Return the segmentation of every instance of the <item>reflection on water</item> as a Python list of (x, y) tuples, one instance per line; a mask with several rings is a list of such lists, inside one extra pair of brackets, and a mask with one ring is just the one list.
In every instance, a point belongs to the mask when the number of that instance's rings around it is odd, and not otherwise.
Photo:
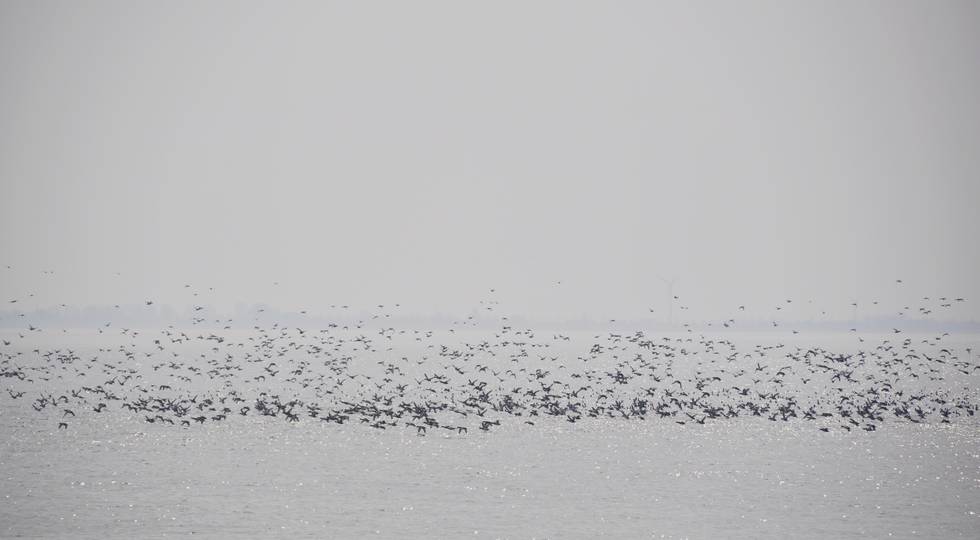
[(536, 426), (504, 426), (494, 433), (418, 437), (408, 429), (377, 431), (355, 426), (326, 426), (305, 420), (297, 424), (249, 418), (187, 430), (144, 424), (135, 432), (131, 421), (109, 416), (75, 423), (70, 434), (38, 426), (31, 416), (5, 410), (2, 422), (0, 523), (2, 536), (144, 537), (195, 534), (206, 535), (423, 538), (472, 536), (496, 538), (638, 537), (693, 538), (880, 537), (975, 538), (980, 522), (980, 431), (976, 426), (891, 424), (875, 432), (827, 434), (799, 425), (743, 420), (694, 427), (659, 422), (583, 421), (572, 426), (558, 421)]
[[(755, 336), (648, 338), (640, 335), (536, 336), (528, 330), (489, 336), (384, 332), (368, 338), (359, 330), (307, 331), (265, 327), (254, 332), (186, 335), (175, 331), (64, 337), (65, 343), (46, 342), (37, 352), (18, 342), (4, 355), (0, 417), (0, 537), (57, 537), (268, 536), (425, 538), (475, 536), (495, 538), (727, 538), (884, 537), (976, 538), (980, 525), (980, 434), (975, 337), (825, 336), (822, 340), (765, 342)], [(491, 418), (500, 422), (486, 433), (477, 428)], [(323, 421), (330, 414), (347, 416), (347, 422)], [(369, 427), (378, 417), (388, 420), (381, 430)], [(261, 407), (294, 403), (271, 411)]]

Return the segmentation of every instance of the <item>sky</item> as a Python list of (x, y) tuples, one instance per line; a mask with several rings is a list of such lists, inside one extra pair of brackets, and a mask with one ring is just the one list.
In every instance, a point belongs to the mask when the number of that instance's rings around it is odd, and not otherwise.
[(335, 304), (399, 304), (414, 312), (463, 311), (492, 300), (511, 313), (529, 316), (659, 316), (669, 309), (665, 279), (674, 279), (675, 304), (705, 317), (725, 316), (737, 305), (770, 306), (787, 300), (850, 317), (852, 301), (869, 313), (940, 296), (964, 297), (954, 316), (980, 320), (980, 68), (980, 5), (972, 1), (676, 2), (91, 2), (11, 1), (0, 3), (0, 296), (37, 306), (135, 302), (236, 304), (255, 302), (315, 310)]

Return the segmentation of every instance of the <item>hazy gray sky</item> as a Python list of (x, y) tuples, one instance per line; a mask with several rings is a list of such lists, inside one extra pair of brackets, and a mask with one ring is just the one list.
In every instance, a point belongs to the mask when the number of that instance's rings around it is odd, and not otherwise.
[(486, 298), (490, 286), (513, 313), (636, 314), (665, 307), (664, 287), (655, 275), (678, 276), (676, 292), (693, 311), (712, 317), (740, 304), (766, 305), (789, 296), (847, 312), (849, 302), (948, 294), (974, 300), (960, 315), (977, 317), (980, 295), (980, 3), (929, 1), (848, 2), (115, 2), (3, 2), (0, 6), (0, 265), (0, 295), (13, 298), (35, 291), (37, 303), (104, 303), (148, 298), (176, 302), (188, 300), (182, 284), (216, 287), (214, 302), (263, 301), (313, 309), (333, 303), (401, 303), (418, 310), (462, 309)]

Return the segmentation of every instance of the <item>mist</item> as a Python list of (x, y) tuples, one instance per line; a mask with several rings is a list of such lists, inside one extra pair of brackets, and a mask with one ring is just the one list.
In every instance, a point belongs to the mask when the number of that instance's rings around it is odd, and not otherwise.
[[(682, 2), (541, 2), (372, 4), (331, 2), (256, 3), (5, 2), (0, 9), (0, 298), (36, 308), (154, 301), (178, 306), (267, 303), (291, 310), (398, 303), (411, 313), (466, 312), (492, 299), (508, 314), (532, 317), (665, 317), (683, 306), (702, 319), (721, 318), (744, 304), (766, 317), (785, 300), (847, 320), (856, 301), (863, 315), (889, 315), (926, 297), (966, 297), (949, 317), (974, 321), (980, 313), (980, 244), (976, 243), (980, 126), (980, 10), (973, 2), (861, 2), (710, 4)], [(664, 280), (673, 280), (677, 303), (671, 308)]]

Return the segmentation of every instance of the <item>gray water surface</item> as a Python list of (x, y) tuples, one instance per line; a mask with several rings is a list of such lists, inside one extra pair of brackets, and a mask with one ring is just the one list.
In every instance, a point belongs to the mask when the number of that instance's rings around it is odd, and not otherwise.
[[(975, 337), (889, 337), (825, 336), (772, 349), (756, 336), (733, 336), (731, 343), (701, 339), (677, 341), (640, 364), (635, 345), (614, 334), (570, 339), (521, 335), (526, 344), (478, 346), (485, 337), (420, 337), (408, 332), (402, 342), (335, 329), (324, 338), (297, 331), (216, 336), (203, 333), (189, 342), (165, 341), (155, 332), (46, 338), (38, 353), (17, 335), (2, 361), (6, 375), (0, 383), (0, 537), (93, 538), (221, 537), (408, 538), (980, 538), (980, 423), (973, 412), (978, 394)], [(656, 385), (656, 394), (706, 389), (702, 402), (760, 401), (764, 392), (793, 397), (795, 412), (813, 404), (831, 417), (776, 419), (748, 414), (706, 420), (690, 405), (667, 416), (628, 417), (610, 408), (597, 416), (548, 415), (538, 399), (519, 393), (523, 409), (439, 416), (441, 422), (469, 426), (468, 432), (434, 427), (421, 437), (408, 415), (382, 429), (371, 428), (367, 404), (342, 425), (303, 413), (294, 421), (237, 410), (274, 394), (321, 404), (324, 410), (348, 410), (344, 402), (385, 402), (374, 394), (458, 405), (480, 376), (497, 397), (510, 392), (508, 385), (560, 387), (557, 381), (596, 388), (578, 394), (593, 407), (598, 392), (624, 397)], [(881, 419), (851, 424), (838, 404), (919, 397), (927, 416), (917, 423), (882, 408)], [(192, 408), (187, 414), (126, 407), (147, 398), (178, 399)], [(834, 361), (832, 353), (868, 350), (867, 360)], [(816, 361), (796, 355), (815, 343), (828, 348)], [(611, 376), (642, 365), (647, 369), (622, 385)], [(830, 377), (845, 364), (853, 366), (852, 380)], [(892, 351), (906, 349), (915, 350), (896, 368)], [(483, 432), (479, 421), (491, 418), (502, 422)], [(202, 423), (181, 421), (210, 410)], [(940, 413), (943, 406), (954, 408), (947, 424)], [(444, 383), (423, 378), (434, 374), (445, 375)], [(394, 384), (406, 384), (404, 393), (392, 393)], [(598, 342), (603, 352), (583, 355)], [(836, 362), (830, 372), (814, 364)], [(746, 397), (733, 388), (754, 388)]]
[(160, 537), (184, 535), (263, 537), (498, 538), (742, 538), (869, 537), (976, 538), (980, 525), (980, 432), (977, 426), (892, 424), (875, 432), (827, 433), (792, 425), (750, 420), (699, 426), (680, 426), (662, 422), (592, 421), (570, 425), (506, 426), (490, 434), (418, 437), (410, 430), (373, 430), (357, 427), (244, 419), (187, 431), (145, 424), (138, 431), (124, 418), (75, 422), (69, 434), (39, 427), (33, 419), (5, 409), (0, 421), (4, 437), (0, 447), (0, 535), (7, 537)]

